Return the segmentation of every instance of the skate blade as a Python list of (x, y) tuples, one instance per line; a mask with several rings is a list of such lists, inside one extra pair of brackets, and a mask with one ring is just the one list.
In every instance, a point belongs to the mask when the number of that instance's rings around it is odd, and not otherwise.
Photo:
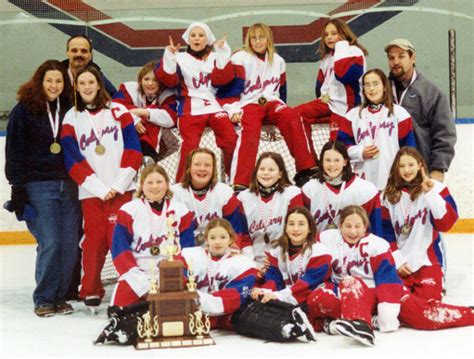
[(98, 313), (98, 307), (96, 306), (86, 306), (91, 313), (93, 315), (97, 315)]

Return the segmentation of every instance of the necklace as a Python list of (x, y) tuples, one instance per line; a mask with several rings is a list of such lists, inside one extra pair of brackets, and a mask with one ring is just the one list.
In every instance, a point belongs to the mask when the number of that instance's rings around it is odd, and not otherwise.
[(332, 215), (329, 201), (328, 194), (329, 189), (327, 188), (327, 184), (323, 184), (323, 197), (325, 204), (327, 213), (329, 218), (328, 223), (326, 229), (334, 229), (338, 228), (336, 223), (336, 219), (339, 214), (339, 210), (342, 198), (343, 193), (345, 189), (346, 182), (344, 181), (343, 181), (339, 192), (336, 196), (336, 201), (335, 214), (333, 217)]
[[(219, 290), (218, 286), (216, 286), (215, 275), (219, 274), (220, 268), (222, 263), (231, 255), (231, 251), (227, 250), (225, 254), (217, 261), (213, 261), (212, 257), (210, 252), (208, 250), (207, 261), (207, 277), (209, 285), (210, 293), (211, 293), (215, 292)], [(212, 267), (214, 268), (210, 268), (212, 263), (216, 263)], [(214, 272), (214, 275), (212, 275), (212, 272)]]
[(289, 279), (293, 286), (297, 280), (299, 280), (303, 274), (304, 270), (303, 269), (303, 259), (305, 250), (302, 248), (299, 254), (297, 254), (298, 262), (298, 267), (296, 275), (296, 281), (295, 281), (293, 281), (293, 276), (291, 271), (290, 258), (289, 253), (286, 253), (286, 256), (285, 261), (288, 273)]
[(400, 201), (399, 201), (402, 214), (403, 218), (403, 224), (400, 229), (400, 234), (404, 235), (402, 236), (407, 236), (411, 233), (412, 227), (408, 222), (409, 220), (409, 214), (414, 203), (410, 198), (408, 194), (408, 202), (409, 200), (408, 206), (405, 211), (405, 207), (403, 203), (403, 199), (401, 195), (400, 197)]

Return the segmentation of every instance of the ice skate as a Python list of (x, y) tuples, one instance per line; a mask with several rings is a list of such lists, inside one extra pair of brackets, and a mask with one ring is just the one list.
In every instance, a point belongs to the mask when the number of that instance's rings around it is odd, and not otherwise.
[(100, 297), (96, 296), (89, 296), (84, 299), (84, 303), (89, 310), (90, 310), (93, 315), (97, 315), (97, 310), (101, 303), (101, 301)]
[(367, 346), (373, 346), (376, 344), (374, 343), (375, 337), (373, 331), (369, 325), (365, 322), (361, 320), (354, 320), (336, 319), (335, 322), (335, 327), (338, 333), (345, 336), (352, 338)]
[(300, 307), (293, 309), (292, 313), (296, 326), (296, 331), (301, 332), (301, 335), (297, 336), (297, 339), (305, 342), (312, 341), (316, 341), (316, 334), (306, 314)]

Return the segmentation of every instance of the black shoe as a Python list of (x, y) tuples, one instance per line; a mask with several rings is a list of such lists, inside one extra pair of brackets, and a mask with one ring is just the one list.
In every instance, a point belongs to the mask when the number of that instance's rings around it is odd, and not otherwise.
[(315, 167), (307, 169), (297, 172), (293, 179), (295, 183), (295, 185), (301, 188), (306, 183), (318, 172), (318, 167)]
[(301, 308), (297, 307), (292, 311), (292, 315), (296, 325), (293, 331), (294, 331), (295, 335), (298, 340), (307, 341), (316, 341), (316, 335), (314, 330), (305, 312)]
[(372, 328), (365, 322), (361, 320), (353, 320), (337, 319), (335, 322), (335, 328), (340, 334), (354, 339), (365, 345), (369, 346), (373, 346), (376, 344), (374, 343), (375, 337)]
[(231, 187), (233, 188), (235, 194), (239, 194), (239, 193), (248, 189), (248, 187), (244, 185), (235, 184)]
[(75, 292), (68, 292), (65, 297), (65, 301), (71, 302), (76, 302), (81, 301), (81, 299), (78, 292), (77, 291)]

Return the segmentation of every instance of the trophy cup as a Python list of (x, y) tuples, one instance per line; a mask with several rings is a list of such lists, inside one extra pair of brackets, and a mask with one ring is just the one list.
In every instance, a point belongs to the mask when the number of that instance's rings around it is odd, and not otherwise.
[(192, 266), (190, 262), (188, 264), (188, 281), (186, 285), (187, 288), (189, 292), (195, 292), (197, 288), (196, 277), (194, 274), (194, 272), (192, 270)]
[(167, 224), (168, 230), (167, 239), (168, 245), (167, 247), (168, 261), (173, 261), (173, 257), (179, 253), (180, 251), (179, 241), (176, 241), (175, 234), (175, 222), (174, 217), (171, 213), (167, 218)]

